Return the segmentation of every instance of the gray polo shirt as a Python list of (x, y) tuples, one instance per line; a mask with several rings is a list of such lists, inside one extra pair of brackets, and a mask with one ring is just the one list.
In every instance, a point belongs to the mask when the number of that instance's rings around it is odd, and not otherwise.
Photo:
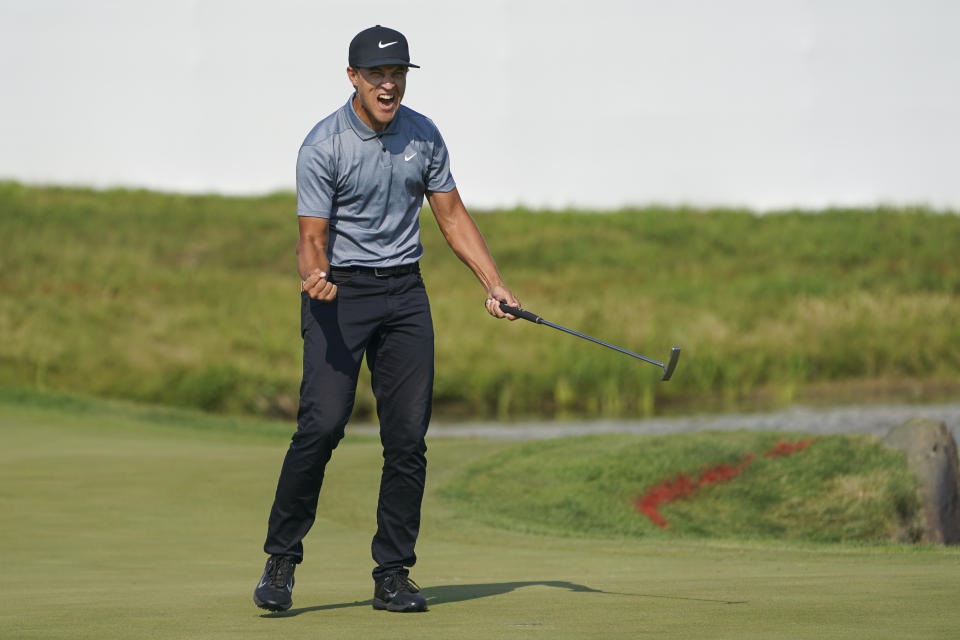
[(366, 125), (353, 110), (352, 97), (345, 105), (316, 125), (307, 136), (300, 149), (297, 164), (298, 216), (329, 218), (329, 261), (334, 266), (388, 267), (415, 262), (422, 256), (419, 222), (425, 191), (448, 192), (456, 186), (450, 171), (448, 153), (439, 131), (430, 119), (402, 105), (384, 132), (378, 133)]

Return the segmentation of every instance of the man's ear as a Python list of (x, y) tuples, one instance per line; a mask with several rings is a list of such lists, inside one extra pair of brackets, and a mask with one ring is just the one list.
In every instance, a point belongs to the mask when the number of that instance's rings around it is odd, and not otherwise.
[(346, 69), (348, 78), (355, 89), (359, 88), (358, 87), (358, 73), (352, 67), (348, 66)]

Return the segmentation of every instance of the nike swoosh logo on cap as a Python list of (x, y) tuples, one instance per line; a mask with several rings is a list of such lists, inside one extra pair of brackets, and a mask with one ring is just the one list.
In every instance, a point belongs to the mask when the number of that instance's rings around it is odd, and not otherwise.
[(395, 44), (399, 41), (395, 41), (384, 44), (382, 41), (378, 41), (378, 45), (380, 49), (385, 48)]

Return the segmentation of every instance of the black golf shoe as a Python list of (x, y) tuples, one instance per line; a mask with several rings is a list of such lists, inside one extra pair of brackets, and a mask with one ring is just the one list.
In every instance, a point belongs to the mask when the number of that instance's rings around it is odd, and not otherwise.
[(405, 572), (398, 571), (387, 575), (380, 579), (375, 580), (375, 589), (373, 603), (374, 609), (398, 612), (420, 612), (427, 611), (427, 602), (425, 597), (419, 593), (420, 589), (408, 576)]
[(292, 606), (292, 590), (294, 583), (294, 572), (296, 564), (294, 560), (287, 556), (271, 556), (267, 561), (264, 572), (254, 592), (253, 600), (258, 607), (272, 611), (285, 611)]

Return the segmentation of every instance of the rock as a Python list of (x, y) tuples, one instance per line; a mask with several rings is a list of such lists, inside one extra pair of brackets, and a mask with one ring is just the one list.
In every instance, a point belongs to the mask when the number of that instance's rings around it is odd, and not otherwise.
[(944, 422), (920, 418), (914, 418), (890, 430), (885, 440), (888, 446), (906, 452), (911, 470), (916, 474), (926, 525), (922, 541), (936, 544), (960, 544), (960, 472), (958, 468), (957, 445)]

